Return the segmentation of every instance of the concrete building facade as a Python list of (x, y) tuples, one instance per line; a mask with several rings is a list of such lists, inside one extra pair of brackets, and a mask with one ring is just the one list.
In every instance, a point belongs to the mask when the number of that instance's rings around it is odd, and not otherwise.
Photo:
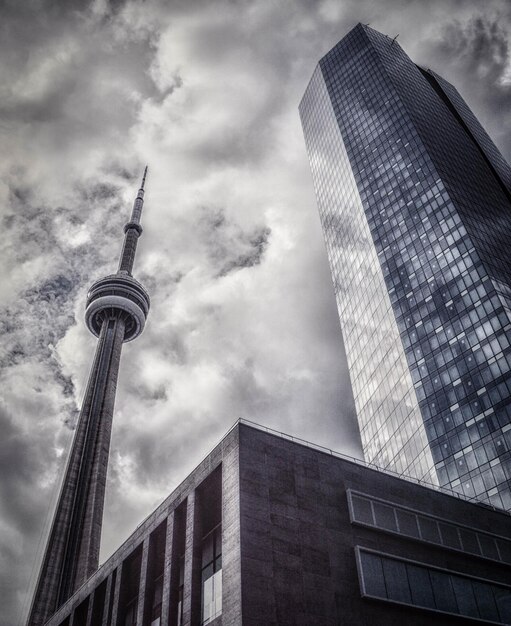
[(428, 488), (326, 450), (240, 421), (202, 462), (136, 530), (122, 546), (53, 615), (46, 626), (213, 626), (310, 625), (390, 626), (398, 623), (428, 626), (482, 623), (505, 624), (511, 622), (511, 517), (506, 513), (436, 488)]

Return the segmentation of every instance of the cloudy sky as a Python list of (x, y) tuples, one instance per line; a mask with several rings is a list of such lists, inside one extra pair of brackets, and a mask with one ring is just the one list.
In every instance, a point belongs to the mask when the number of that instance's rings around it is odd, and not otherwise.
[(102, 555), (104, 559), (198, 462), (240, 416), (353, 455), (360, 455), (342, 341), (297, 110), (297, 106), (317, 61), (359, 20), (395, 37), (416, 62), (436, 70), (455, 83), (508, 159), (511, 155), (511, 68), (509, 34), (511, 7), (505, 0), (446, 0), (430, 1), (380, 0), (126, 1), (0, 0), (0, 217), (2, 221), (0, 304), (0, 568), (1, 626), (22, 624), (52, 512), (96, 342), (82, 323), (86, 290), (93, 280), (116, 269), (122, 234), (145, 162), (150, 165), (136, 275), (149, 289), (153, 304), (144, 335), (124, 348), (114, 421)]

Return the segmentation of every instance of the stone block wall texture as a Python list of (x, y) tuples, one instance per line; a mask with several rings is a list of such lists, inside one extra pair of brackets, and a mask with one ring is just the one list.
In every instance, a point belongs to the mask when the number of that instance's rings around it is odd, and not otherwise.
[(436, 566), (509, 584), (511, 570), (508, 566), (350, 523), (347, 489), (351, 489), (482, 530), (506, 536), (510, 535), (511, 517), (391, 476), (290, 441), (276, 437), (240, 424), (240, 462), (241, 558), (243, 626), (278, 625), (309, 626), (313, 625), (386, 626), (405, 624), (424, 626), (475, 623), (471, 619), (438, 614), (361, 597), (355, 554), (356, 545)]
[[(222, 487), (223, 545), (226, 552), (223, 565), (223, 602), (226, 609), (222, 616), (211, 622), (210, 626), (241, 624), (241, 587), (239, 547), (239, 488), (238, 455), (238, 429), (234, 428), (224, 438), (184, 481), (176, 487), (164, 502), (139, 525), (135, 531), (119, 548), (58, 610), (47, 622), (45, 626), (61, 626), (76, 614), (76, 609), (88, 598), (93, 598), (95, 590), (106, 582), (105, 607), (101, 625), (91, 622), (91, 626), (117, 626), (118, 618), (120, 581), (123, 563), (148, 540), (151, 533), (167, 519), (167, 534), (164, 579), (164, 592), (162, 610), (163, 623), (171, 625), (176, 621), (176, 602), (171, 602), (170, 591), (172, 576), (177, 576), (176, 564), (179, 554), (173, 554), (172, 541), (176, 509), (186, 501), (186, 533), (185, 560), (188, 564), (188, 572), (185, 565), (184, 620), (186, 625), (197, 626), (200, 622), (200, 591), (197, 587), (200, 582), (200, 565), (197, 558), (196, 549), (201, 540), (193, 535), (197, 526), (196, 505), (196, 490), (211, 473), (222, 465)], [(142, 626), (139, 614), (138, 626)], [(145, 579), (142, 574), (141, 581)]]
[[(201, 484), (221, 465), (222, 503), (222, 614), (207, 626), (325, 626), (336, 625), (359, 626), (415, 626), (471, 624), (473, 620), (362, 598), (356, 565), (355, 545), (435, 566), (509, 584), (511, 568), (507, 565), (350, 523), (347, 490), (357, 491), (457, 523), (502, 536), (511, 536), (511, 516), (443, 494), (315, 449), (240, 423), (137, 529), (112, 556), (59, 610), (46, 626), (79, 626), (79, 607), (90, 598), (86, 626), (94, 626), (92, 600), (101, 586), (105, 607), (101, 626), (118, 626), (122, 566), (137, 549), (147, 554), (151, 534), (166, 520), (166, 536), (162, 626), (176, 626), (177, 600), (172, 594), (177, 574), (176, 509), (186, 502), (185, 543), (184, 624), (191, 626), (200, 626), (200, 564), (197, 554)], [(141, 583), (143, 588), (147, 563), (142, 558)], [(145, 626), (143, 612), (141, 606), (136, 626)], [(139, 597), (145, 598), (145, 589), (140, 588)]]

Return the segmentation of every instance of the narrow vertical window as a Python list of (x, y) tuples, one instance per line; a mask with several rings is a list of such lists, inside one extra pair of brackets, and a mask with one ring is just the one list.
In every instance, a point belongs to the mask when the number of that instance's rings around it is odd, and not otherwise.
[(106, 578), (96, 589), (94, 593), (93, 603), (92, 618), (92, 624), (102, 624), (103, 620), (103, 616), (106, 608), (105, 603), (107, 582)]
[(140, 578), (141, 560), (142, 552), (141, 545), (123, 562), (122, 569), (119, 602), (119, 614), (117, 622), (118, 626), (136, 626)]
[(149, 546), (144, 595), (144, 614), (141, 626), (161, 626), (161, 619), (163, 592), (163, 582), (166, 541), (167, 522), (165, 520), (160, 526), (151, 533), (149, 540)]
[(202, 482), (197, 491), (199, 508), (198, 530), (200, 539), (197, 546), (196, 554), (200, 569), (197, 573), (197, 584), (200, 584), (200, 604), (197, 602), (197, 613), (200, 609), (200, 623), (204, 625), (211, 624), (222, 612), (222, 473), (220, 465)]
[(73, 623), (77, 626), (86, 626), (88, 607), (90, 598), (86, 598), (76, 609), (74, 613)]
[(151, 620), (150, 622), (151, 626), (160, 626), (161, 622), (162, 596), (163, 598), (163, 573), (154, 581), (153, 600), (151, 610)]
[(185, 556), (186, 523), (187, 511), (187, 500), (185, 499), (176, 509), (174, 513), (171, 550), (172, 556), (170, 567), (170, 575), (169, 604), (170, 608), (169, 623), (161, 626), (183, 626), (183, 612)]
[(179, 557), (179, 584), (178, 591), (177, 614), (177, 626), (183, 626), (183, 607), (184, 585), (184, 573), (185, 559), (184, 554)]
[(221, 524), (219, 524), (204, 537), (202, 543), (202, 624), (208, 624), (222, 613), (222, 555), (221, 532)]
[(126, 608), (124, 623), (124, 626), (136, 626), (136, 621), (137, 611), (138, 605), (137, 598), (133, 598), (128, 604)]

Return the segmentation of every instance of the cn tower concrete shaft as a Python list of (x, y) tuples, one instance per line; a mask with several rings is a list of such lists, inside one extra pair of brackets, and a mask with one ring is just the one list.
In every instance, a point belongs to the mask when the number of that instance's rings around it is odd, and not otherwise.
[(143, 202), (143, 188), (147, 168), (136, 200), (131, 221), (125, 226), (125, 240), (118, 273), (99, 280), (90, 289), (87, 300), (86, 321), (88, 327), (99, 339), (59, 498), (33, 598), (27, 626), (42, 626), (46, 621), (98, 567), (105, 491), (114, 405), (122, 344), (135, 338), (142, 332), (149, 309), (149, 297), (144, 288), (131, 275), (136, 248), (136, 240), (142, 231), (139, 223)]

